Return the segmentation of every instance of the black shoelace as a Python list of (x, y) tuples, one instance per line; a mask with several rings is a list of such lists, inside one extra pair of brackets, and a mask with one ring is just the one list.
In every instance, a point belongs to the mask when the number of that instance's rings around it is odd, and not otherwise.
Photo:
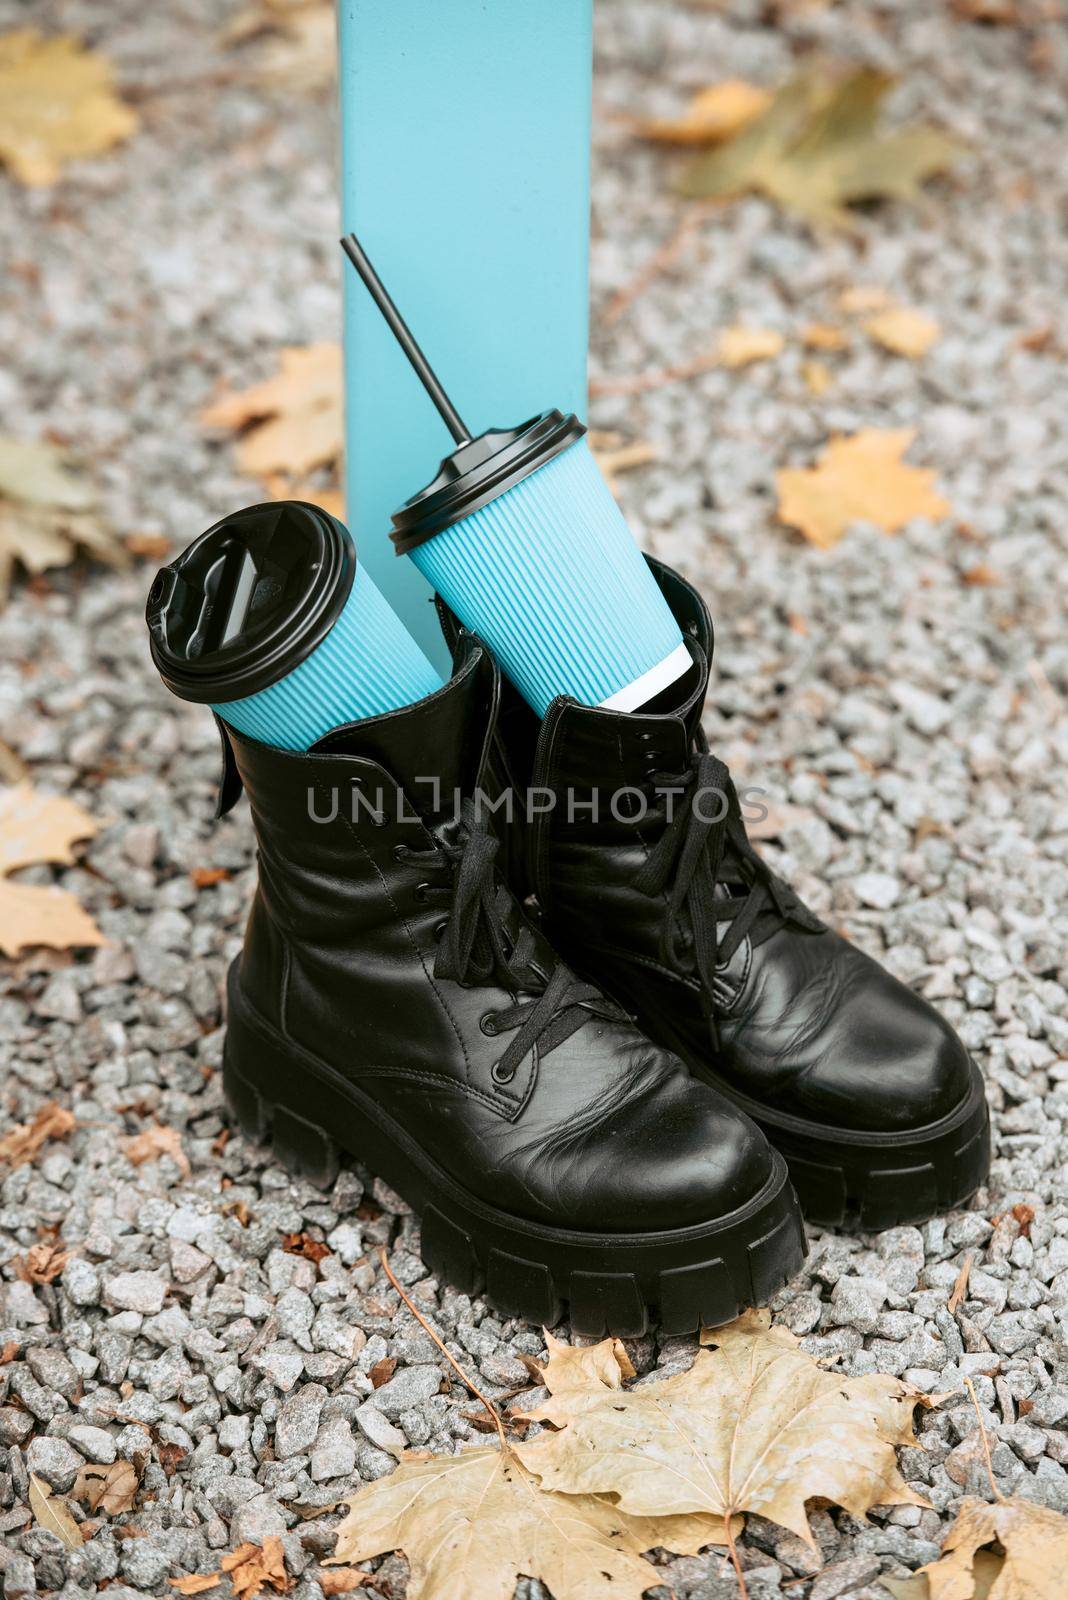
[(546, 973), (536, 959), (538, 942), (532, 928), (523, 920), (514, 939), (508, 927), (517, 923), (514, 897), (496, 875), (497, 842), (471, 800), (466, 800), (457, 824), (438, 833), (433, 847), (422, 851), (399, 845), (396, 858), (438, 870), (438, 880), (422, 885), (425, 899), (446, 906), (434, 968), (435, 976), (468, 984), (498, 980), (502, 986), (532, 997), (483, 1016), (482, 1029), (491, 1035), (519, 1030), (491, 1071), (495, 1083), (508, 1083), (536, 1043), (543, 1056), (563, 1042), (595, 1015), (611, 1020), (625, 1020), (626, 1013), (594, 986), (581, 980), (560, 960)]
[(661, 934), (661, 956), (668, 963), (678, 963), (677, 938), (687, 912), (693, 943), (694, 959), (706, 1009), (711, 1011), (716, 969), (726, 967), (748, 934), (758, 942), (789, 920), (816, 931), (823, 926), (783, 881), (779, 879), (749, 842), (735, 787), (725, 764), (706, 750), (696, 750), (689, 771), (678, 776), (656, 774), (657, 781), (675, 792), (673, 816), (632, 882), (638, 891), (652, 895), (669, 892)]

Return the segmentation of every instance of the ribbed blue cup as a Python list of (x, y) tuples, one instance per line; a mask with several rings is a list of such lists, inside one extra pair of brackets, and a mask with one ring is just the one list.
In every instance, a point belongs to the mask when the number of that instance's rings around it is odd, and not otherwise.
[(555, 697), (566, 694), (587, 705), (634, 710), (682, 675), (692, 663), (682, 635), (584, 439), (579, 439), (487, 503), (409, 549), (411, 559), (464, 625), (484, 639), (513, 683), (540, 716)]
[(306, 502), (282, 501), (247, 507), (216, 523), (156, 574), (146, 608), (152, 658), (168, 688), (185, 700), (209, 705), (224, 721), (255, 740), (288, 750), (305, 750), (338, 726), (407, 706), (441, 688), (442, 681), (358, 560), (349, 531), (327, 512)]
[(306, 750), (329, 731), (345, 723), (381, 714), (413, 703), (442, 687), (442, 680), (376, 586), (363, 564), (358, 562), (348, 599), (333, 625), (315, 651), (279, 681), (244, 699), (212, 702), (212, 707), (231, 727), (264, 743), (289, 750)]

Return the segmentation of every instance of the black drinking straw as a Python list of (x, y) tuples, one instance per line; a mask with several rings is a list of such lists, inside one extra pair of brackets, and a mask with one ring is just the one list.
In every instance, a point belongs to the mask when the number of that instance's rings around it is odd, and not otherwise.
[(472, 435), (452, 404), (430, 365), (354, 234), (341, 238), (341, 247), (361, 278), (450, 432), (457, 446), (469, 443)]

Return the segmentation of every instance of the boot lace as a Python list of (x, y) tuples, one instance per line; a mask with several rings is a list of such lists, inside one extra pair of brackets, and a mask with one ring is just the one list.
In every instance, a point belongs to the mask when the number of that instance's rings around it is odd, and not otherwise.
[(727, 966), (747, 935), (760, 942), (789, 920), (817, 932), (823, 926), (785, 883), (778, 878), (748, 840), (735, 787), (726, 764), (705, 749), (696, 750), (688, 772), (679, 775), (655, 774), (657, 781), (677, 792), (673, 816), (632, 882), (637, 891), (651, 895), (669, 892), (660, 941), (661, 958), (670, 963), (678, 962), (677, 936), (688, 917), (695, 963), (706, 1010), (711, 1008), (716, 970)]
[(495, 871), (499, 843), (472, 802), (465, 799), (457, 822), (436, 832), (433, 846), (423, 851), (399, 845), (396, 858), (437, 870), (438, 878), (422, 886), (425, 900), (446, 906), (434, 968), (435, 977), (470, 985), (503, 978), (505, 986), (529, 998), (483, 1016), (482, 1027), (490, 1035), (515, 1031), (515, 1035), (491, 1071), (495, 1083), (508, 1083), (536, 1043), (544, 1056), (567, 1039), (594, 1015), (621, 1022), (628, 1015), (595, 986), (581, 980), (559, 959), (547, 973), (538, 959), (540, 942), (525, 917), (516, 924), (516, 901)]

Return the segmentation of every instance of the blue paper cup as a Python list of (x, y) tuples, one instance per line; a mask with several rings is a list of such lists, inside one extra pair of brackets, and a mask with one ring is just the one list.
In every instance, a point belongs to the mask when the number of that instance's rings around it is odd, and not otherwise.
[(439, 689), (442, 681), (358, 561), (348, 529), (324, 511), (305, 502), (283, 501), (250, 507), (214, 525), (154, 579), (146, 611), (153, 659), (167, 687), (184, 699), (208, 705), (236, 729), (266, 744), (303, 751), (337, 726), (405, 706)]
[(648, 702), (688, 670), (692, 660), (681, 633), (589, 449), (578, 420), (550, 411), (517, 429), (485, 434), (463, 446), (444, 462), (437, 480), (394, 515), (394, 543), (412, 560), (462, 623), (486, 642), (515, 686), (540, 716), (558, 695), (568, 695), (587, 705), (630, 711)]

